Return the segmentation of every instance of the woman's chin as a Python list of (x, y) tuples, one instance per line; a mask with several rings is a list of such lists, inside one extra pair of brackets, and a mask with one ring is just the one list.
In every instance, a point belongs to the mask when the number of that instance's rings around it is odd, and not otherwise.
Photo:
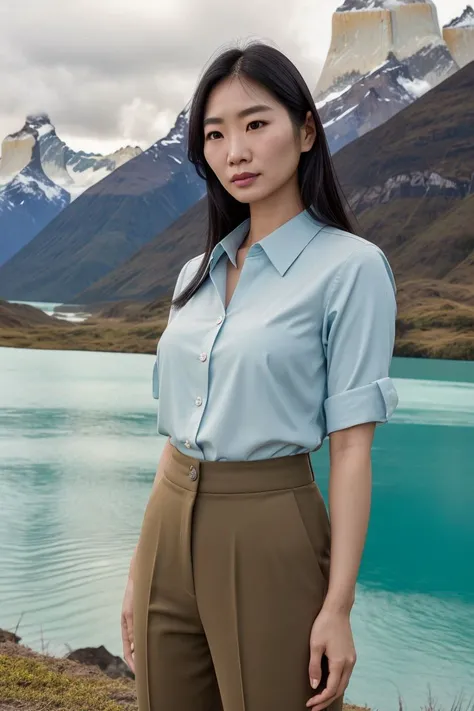
[(252, 186), (249, 186), (249, 188), (244, 190), (233, 190), (231, 194), (238, 201), (243, 204), (250, 203), (259, 202), (265, 199), (271, 194), (266, 191), (262, 190), (261, 187), (257, 190), (258, 189), (252, 189)]

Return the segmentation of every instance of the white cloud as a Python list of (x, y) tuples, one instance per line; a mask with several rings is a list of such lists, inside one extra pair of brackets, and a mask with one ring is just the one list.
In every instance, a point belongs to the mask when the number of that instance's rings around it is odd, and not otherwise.
[[(57, 0), (34, 1), (2, 0), (0, 11), (0, 138), (21, 128), (28, 113), (47, 111), (61, 138), (77, 149), (109, 151), (126, 144), (139, 145), (144, 149), (167, 132), (178, 113), (189, 100), (203, 69), (220, 49), (255, 37), (269, 41), (290, 57), (300, 70), (312, 91), (316, 83), (330, 43), (332, 14), (339, 0), (256, 0), (244, 0), (226, 5), (220, 0), (177, 0), (155, 3), (145, 0), (80, 0), (61, 3)], [(439, 22), (445, 23), (461, 12), (467, 0), (438, 0)]]

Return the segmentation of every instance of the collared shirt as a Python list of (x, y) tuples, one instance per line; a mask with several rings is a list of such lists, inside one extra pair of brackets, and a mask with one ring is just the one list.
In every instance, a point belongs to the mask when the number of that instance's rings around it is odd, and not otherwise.
[[(249, 248), (230, 302), (225, 310), (227, 260), (237, 267), (236, 254), (251, 224), (247, 218), (215, 246), (210, 257), (210, 272), (183, 309), (170, 308), (168, 324), (159, 340), (153, 371), (153, 397), (158, 398), (157, 432), (171, 437), (171, 443), (182, 452), (202, 460), (254, 460), (315, 451), (329, 433), (365, 422), (386, 423), (398, 404), (398, 394), (388, 373), (394, 345), (396, 311), (396, 286), (391, 268), (381, 248), (361, 237), (315, 220), (305, 209)], [(173, 299), (190, 282), (204, 256), (204, 252), (185, 263), (177, 278)]]

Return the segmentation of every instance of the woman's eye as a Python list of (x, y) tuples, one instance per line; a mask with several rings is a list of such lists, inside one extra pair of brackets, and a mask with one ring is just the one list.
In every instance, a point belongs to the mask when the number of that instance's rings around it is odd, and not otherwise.
[(255, 120), (250, 123), (249, 124), (250, 127), (252, 124), (260, 124), (265, 125), (265, 122), (264, 122), (260, 120)]
[[(262, 124), (262, 126), (266, 124), (266, 122), (261, 120), (254, 120), (248, 124), (248, 128), (254, 124)], [(220, 132), (218, 131), (212, 131), (207, 134), (206, 139), (207, 140), (215, 140), (211, 137), (215, 134), (218, 134), (219, 136)]]

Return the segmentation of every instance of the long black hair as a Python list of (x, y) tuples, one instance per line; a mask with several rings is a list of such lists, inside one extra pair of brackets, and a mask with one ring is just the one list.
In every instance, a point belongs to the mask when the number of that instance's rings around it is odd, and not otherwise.
[(346, 208), (350, 209), (336, 175), (323, 126), (310, 91), (303, 77), (291, 61), (279, 50), (260, 41), (254, 41), (242, 49), (238, 47), (227, 49), (217, 56), (201, 77), (190, 104), (189, 114), (188, 159), (194, 164), (198, 175), (207, 182), (208, 231), (205, 253), (197, 272), (187, 286), (171, 304), (177, 308), (184, 306), (204, 280), (209, 271), (209, 258), (214, 247), (222, 238), (250, 216), (249, 203), (241, 203), (228, 193), (209, 166), (204, 156), (204, 144), (203, 121), (207, 100), (212, 89), (222, 80), (228, 77), (240, 77), (250, 79), (260, 84), (285, 106), (296, 132), (304, 125), (307, 112), (312, 111), (317, 134), (311, 150), (302, 153), (298, 167), (298, 179), (304, 208), (315, 218), (327, 224), (355, 233), (355, 218), (349, 218)]

